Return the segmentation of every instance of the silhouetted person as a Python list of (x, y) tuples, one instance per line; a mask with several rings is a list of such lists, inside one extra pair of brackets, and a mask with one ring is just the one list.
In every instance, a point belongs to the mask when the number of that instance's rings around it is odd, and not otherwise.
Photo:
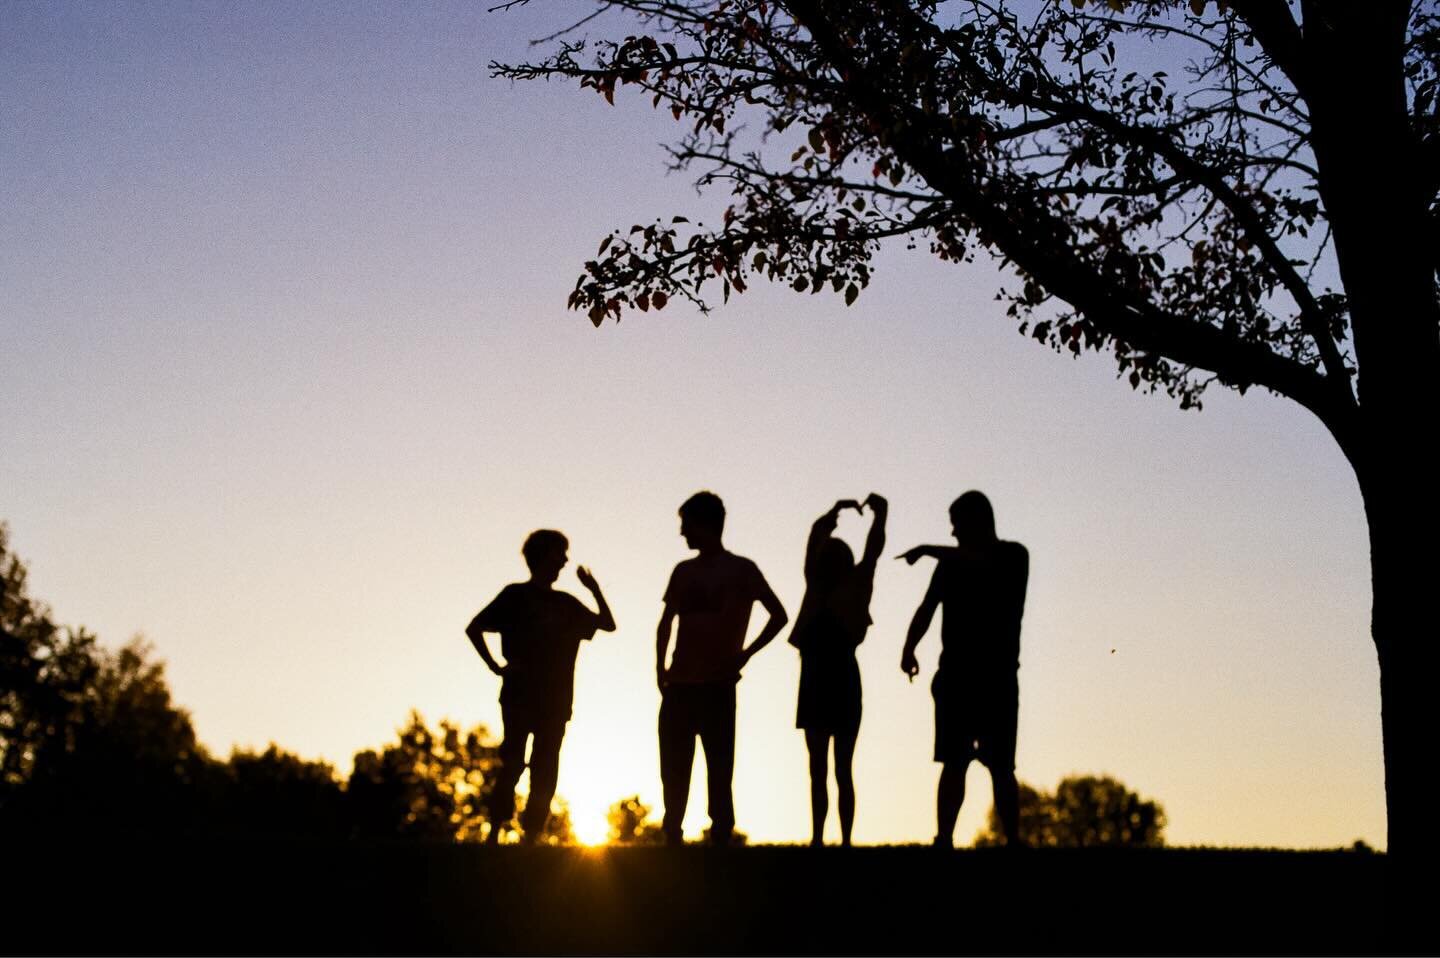
[[(527, 740), (533, 736), (530, 751), (530, 792), (522, 817), (523, 841), (533, 843), (544, 830), (556, 786), (560, 747), (571, 712), (575, 666), (580, 643), (591, 638), (596, 630), (613, 632), (616, 624), (596, 580), (584, 566), (577, 568), (577, 578), (598, 603), (599, 611), (594, 613), (575, 597), (552, 587), (567, 561), (568, 541), (561, 532), (539, 529), (526, 538), (522, 551), (531, 575), (527, 581), (508, 585), (471, 622), (465, 631), (488, 668), (503, 679), (500, 698), (504, 736), (500, 748), (501, 770), (489, 798), (489, 844), (497, 843), (500, 831), (514, 817), (515, 787), (524, 769)], [(499, 633), (505, 665), (498, 663), (485, 642), (484, 632)]]
[[(734, 757), (736, 685), (744, 666), (754, 654), (770, 642), (787, 622), (787, 613), (753, 561), (730, 553), (721, 544), (726, 509), (718, 496), (705, 490), (689, 498), (679, 509), (682, 537), (699, 554), (676, 565), (664, 595), (664, 608), (657, 632), (656, 669), (662, 700), (658, 725), (664, 804), (663, 826), (668, 844), (681, 844), (697, 735), (706, 757), (711, 843), (722, 846), (729, 844), (735, 822), (731, 787)], [(770, 615), (767, 622), (748, 649), (744, 645), (753, 603), (759, 602)], [(665, 666), (673, 622), (679, 620), (673, 659)]]
[(954, 826), (964, 799), (966, 769), (977, 758), (990, 771), (996, 811), (1008, 844), (1018, 845), (1018, 787), (1014, 772), (1018, 702), (1019, 639), (1028, 577), (1028, 552), (1022, 544), (997, 539), (992, 506), (983, 494), (970, 490), (949, 507), (956, 547), (920, 546), (901, 554), (909, 564), (924, 556), (939, 559), (927, 592), (910, 625), (900, 668), (912, 679), (920, 670), (913, 651), (930, 626), (937, 605), (944, 605), (940, 664), (932, 684), (936, 725), (934, 759), (943, 764), (937, 795), (937, 847), (951, 847)]
[(873, 517), (863, 556), (857, 565), (849, 545), (833, 536), (841, 509), (863, 510), (856, 500), (841, 500), (814, 522), (807, 544), (804, 571), (807, 589), (788, 642), (798, 647), (802, 659), (796, 726), (804, 731), (809, 757), (812, 815), (812, 846), (822, 846), (824, 825), (828, 810), (827, 759), (833, 737), (839, 814), (843, 846), (850, 846), (855, 807), (852, 762), (862, 711), (861, 679), (855, 654), (872, 621), (869, 612), (877, 563), (884, 546), (888, 504), (884, 498), (873, 492), (864, 500)]

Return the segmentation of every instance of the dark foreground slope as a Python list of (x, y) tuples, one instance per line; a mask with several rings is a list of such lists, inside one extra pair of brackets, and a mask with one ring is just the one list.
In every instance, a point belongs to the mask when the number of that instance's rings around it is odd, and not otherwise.
[(943, 854), (916, 847), (819, 850), (776, 846), (729, 850), (498, 848), (418, 845), (225, 843), (72, 845), (6, 842), (1, 882), (5, 952), (192, 953), (872, 953), (1051, 952), (1074, 953), (1348, 953), (1434, 951), (1437, 940), (1419, 941), (1389, 931), (1390, 863), (1381, 855), (1244, 851), (974, 851)]

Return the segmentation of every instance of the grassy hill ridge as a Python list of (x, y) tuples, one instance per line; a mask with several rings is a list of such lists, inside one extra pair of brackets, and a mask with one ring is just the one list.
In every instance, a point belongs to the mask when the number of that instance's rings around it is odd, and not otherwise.
[(764, 846), (730, 850), (641, 848), (501, 847), (404, 843), (150, 843), (117, 841), (99, 844), (8, 843), (1, 891), (12, 908), (5, 951), (192, 953), (738, 953), (873, 954), (1032, 953), (1356, 953), (1435, 950), (1433, 930), (1428, 945), (1401, 938), (1386, 913), (1395, 877), (1384, 854), (1246, 850), (976, 850), (945, 853), (912, 846), (812, 850), (804, 847)]

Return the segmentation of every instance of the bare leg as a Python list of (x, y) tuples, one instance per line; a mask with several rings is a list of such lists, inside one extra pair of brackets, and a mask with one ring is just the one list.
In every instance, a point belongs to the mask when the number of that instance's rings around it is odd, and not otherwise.
[(824, 824), (828, 813), (828, 767), (829, 735), (821, 731), (806, 729), (805, 735), (809, 758), (810, 790), (812, 813), (812, 833), (811, 846), (818, 847), (823, 845)]
[(854, 752), (858, 730), (847, 732), (837, 733), (834, 740), (835, 758), (835, 771), (838, 795), (838, 808), (842, 837), (842, 846), (850, 847), (855, 811), (855, 793), (852, 769)]
[(937, 792), (937, 835), (935, 841), (937, 846), (952, 847), (954, 828), (964, 799), (965, 789), (965, 779), (968, 763), (948, 762), (943, 764)]
[(1013, 768), (991, 772), (995, 808), (1005, 834), (1007, 846), (1015, 847), (1023, 844), (1019, 831), (1018, 785)]

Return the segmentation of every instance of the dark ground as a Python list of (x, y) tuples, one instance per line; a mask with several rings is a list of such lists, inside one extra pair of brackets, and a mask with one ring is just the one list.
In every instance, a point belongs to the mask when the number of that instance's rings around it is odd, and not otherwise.
[[(1362, 853), (1177, 850), (965, 851), (942, 854), (918, 846), (825, 850), (778, 846), (729, 850), (640, 848), (602, 850), (349, 843), (145, 843), (136, 841), (62, 846), (21, 840), (0, 848), (0, 951), (30, 953), (758, 953), (762, 954), (1073, 953), (1214, 954), (1436, 952), (1440, 936), (1426, 923), (1419, 939), (1396, 929), (1395, 892), (1404, 890), (1386, 856)], [(1427, 875), (1419, 888), (1427, 912), (1433, 907), (1435, 880)]]

